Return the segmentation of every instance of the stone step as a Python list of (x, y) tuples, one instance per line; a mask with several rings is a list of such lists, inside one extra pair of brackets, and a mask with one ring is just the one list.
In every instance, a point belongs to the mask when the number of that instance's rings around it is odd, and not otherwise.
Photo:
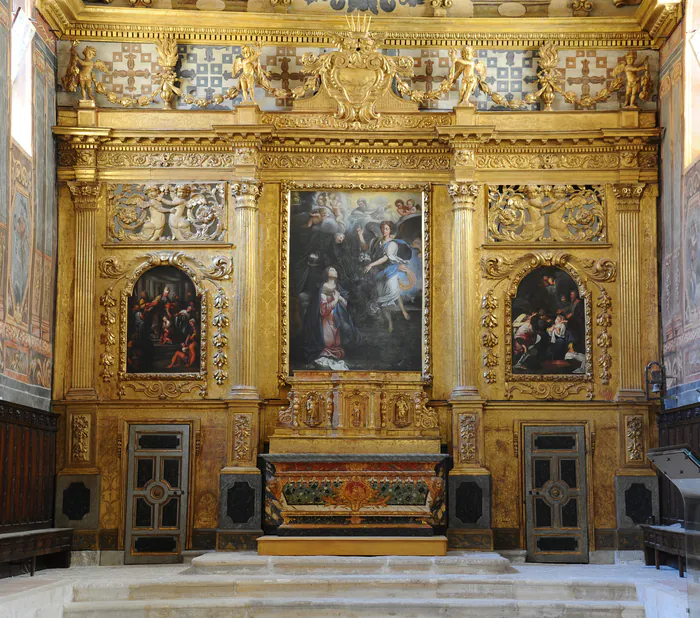
[(477, 574), (497, 574), (506, 573), (510, 565), (509, 561), (496, 553), (458, 552), (450, 552), (445, 556), (427, 557), (405, 556), (352, 557), (338, 556), (263, 556), (250, 552), (217, 552), (196, 557), (192, 561), (191, 573), (199, 574), (235, 574), (258, 573), (297, 575), (313, 573), (344, 573), (361, 574), (394, 573)]
[(531, 580), (506, 576), (494, 577), (482, 576), (414, 574), (410, 576), (391, 574), (374, 575), (302, 576), (215, 576), (207, 575), (149, 582), (123, 582), (75, 585), (73, 601), (80, 602), (131, 600), (152, 600), (248, 597), (302, 599), (334, 597), (390, 598), (437, 599), (443, 598), (466, 599), (497, 599), (547, 601), (580, 600), (603, 601), (637, 601), (636, 585), (624, 581), (582, 580), (561, 579), (553, 580)]
[(425, 618), (439, 616), (454, 618), (545, 618), (645, 618), (644, 608), (639, 602), (583, 601), (535, 601), (488, 599), (419, 599), (407, 598), (382, 600), (344, 597), (308, 600), (286, 599), (253, 599), (245, 597), (223, 599), (177, 599), (165, 601), (135, 601), (67, 603), (64, 609), (64, 618), (96, 617), (105, 618), (231, 618), (369, 618)]

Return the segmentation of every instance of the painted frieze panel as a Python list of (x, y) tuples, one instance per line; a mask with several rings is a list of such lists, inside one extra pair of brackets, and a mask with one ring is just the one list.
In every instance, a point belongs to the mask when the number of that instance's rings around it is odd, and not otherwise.
[(523, 277), (510, 301), (511, 333), (511, 368), (513, 376), (577, 376), (586, 377), (590, 372), (590, 352), (587, 348), (588, 332), (586, 299), (569, 272), (557, 267), (542, 267), (534, 270)]
[(488, 210), (488, 240), (494, 242), (551, 242), (564, 243), (593, 241), (600, 242), (605, 240), (605, 225), (604, 192), (601, 186), (563, 185), (528, 185), (514, 186), (500, 185), (490, 187)]
[(202, 294), (192, 279), (183, 271), (173, 266), (156, 266), (139, 277), (131, 292), (124, 292), (128, 309), (126, 337), (125, 375), (165, 377), (175, 374), (182, 378), (183, 374), (198, 377), (202, 363), (201, 343), (202, 339)]
[(428, 204), (421, 187), (371, 188), (364, 190), (344, 190), (342, 186), (289, 190), (289, 254), (288, 271), (290, 370), (320, 370), (421, 371), (424, 366), (423, 342), (428, 327), (424, 312), (427, 265), (424, 260), (426, 250), (424, 238)]
[(110, 241), (119, 243), (140, 242), (203, 242), (224, 240), (226, 232), (226, 183), (168, 183), (166, 184), (110, 185), (108, 196), (108, 237)]

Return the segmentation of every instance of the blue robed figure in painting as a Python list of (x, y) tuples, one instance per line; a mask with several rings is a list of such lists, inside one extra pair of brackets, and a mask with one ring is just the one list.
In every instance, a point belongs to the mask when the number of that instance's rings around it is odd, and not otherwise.
[[(399, 279), (399, 273), (403, 271), (409, 278), (409, 286), (412, 287), (411, 276), (415, 277), (415, 273), (408, 266), (413, 254), (411, 247), (403, 240), (395, 238), (395, 225), (390, 221), (383, 221), (380, 226), (381, 236), (373, 239), (368, 246), (371, 262), (365, 267), (364, 272), (369, 273), (374, 269), (373, 275), (377, 292), (376, 304), (379, 306), (389, 325), (389, 332), (393, 331), (393, 323), (390, 309), (398, 304), (403, 316), (406, 320), (410, 319), (402, 301), (402, 291)], [(366, 247), (363, 232), (360, 228), (359, 233), (362, 244)]]

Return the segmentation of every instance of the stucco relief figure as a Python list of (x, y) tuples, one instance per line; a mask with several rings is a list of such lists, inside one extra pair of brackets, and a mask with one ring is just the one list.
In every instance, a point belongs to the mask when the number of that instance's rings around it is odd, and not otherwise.
[(351, 369), (420, 371), (421, 362), (423, 277), (421, 195), (415, 192), (323, 191), (293, 191), (291, 195), (290, 224), (290, 369), (313, 369), (340, 370)]
[(110, 231), (114, 242), (132, 241), (136, 242), (151, 241), (205, 241), (222, 240), (225, 230), (225, 189), (222, 183), (202, 183), (188, 184), (147, 185), (114, 185), (110, 187), (109, 208)]
[(512, 302), (512, 314), (514, 318), (512, 325), (513, 349), (512, 372), (519, 374), (574, 374), (587, 373), (585, 341), (585, 306), (575, 282), (567, 272), (558, 268), (547, 267), (537, 269), (524, 277)]
[(10, 236), (11, 247), (10, 264), (10, 276), (9, 313), (15, 322), (23, 323), (24, 304), (29, 283), (29, 272), (31, 252), (31, 232), (32, 220), (30, 214), (29, 200), (24, 194), (17, 192), (14, 198), (14, 207), (12, 217), (12, 226)]
[(486, 69), (484, 64), (476, 59), (474, 55), (474, 51), (472, 47), (469, 46), (462, 48), (459, 57), (457, 50), (451, 50), (450, 55), (452, 62), (450, 70), (449, 79), (454, 82), (461, 76), (460, 94), (458, 104), (473, 108), (475, 106), (469, 101), (474, 94), (479, 83), (479, 80), (484, 78), (486, 74)]
[(87, 46), (82, 50), (83, 58), (80, 57), (77, 49), (78, 41), (72, 41), (71, 56), (70, 62), (65, 75), (62, 80), (64, 88), (69, 92), (75, 92), (79, 86), (81, 94), (81, 100), (94, 100), (94, 94), (93, 85), (95, 81), (94, 71), (97, 70), (109, 75), (111, 73), (104, 62), (96, 58), (97, 50), (91, 46)]
[(173, 266), (159, 266), (144, 273), (136, 283), (132, 294), (128, 301), (127, 334), (127, 373), (186, 373), (199, 371), (201, 315), (201, 302), (193, 283), (185, 273)]
[(637, 98), (646, 99), (651, 85), (651, 81), (649, 69), (649, 62), (647, 57), (638, 67), (634, 65), (635, 56), (633, 52), (628, 52), (625, 57), (613, 70), (613, 76), (618, 77), (624, 72), (626, 84), (624, 103), (624, 108), (635, 109), (639, 106), (636, 105)]

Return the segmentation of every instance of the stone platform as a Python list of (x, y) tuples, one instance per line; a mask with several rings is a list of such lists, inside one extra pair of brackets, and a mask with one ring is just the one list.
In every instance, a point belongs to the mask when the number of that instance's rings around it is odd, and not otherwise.
[(417, 537), (344, 537), (328, 536), (320, 537), (308, 536), (290, 537), (270, 535), (265, 535), (258, 539), (258, 554), (266, 556), (444, 556), (447, 551), (447, 537), (443, 536)]
[(66, 570), (42, 571), (33, 578), (21, 577), (0, 581), (0, 615), (4, 618), (155, 618), (331, 618), (431, 618), (437, 616), (473, 618), (674, 618), (685, 615), (684, 598), (685, 584), (671, 568), (656, 571), (653, 567), (633, 566), (513, 565), (495, 553), (465, 554), (450, 552), (446, 557), (267, 557), (249, 553), (204, 555), (194, 559), (191, 567), (181, 565), (73, 568)]

